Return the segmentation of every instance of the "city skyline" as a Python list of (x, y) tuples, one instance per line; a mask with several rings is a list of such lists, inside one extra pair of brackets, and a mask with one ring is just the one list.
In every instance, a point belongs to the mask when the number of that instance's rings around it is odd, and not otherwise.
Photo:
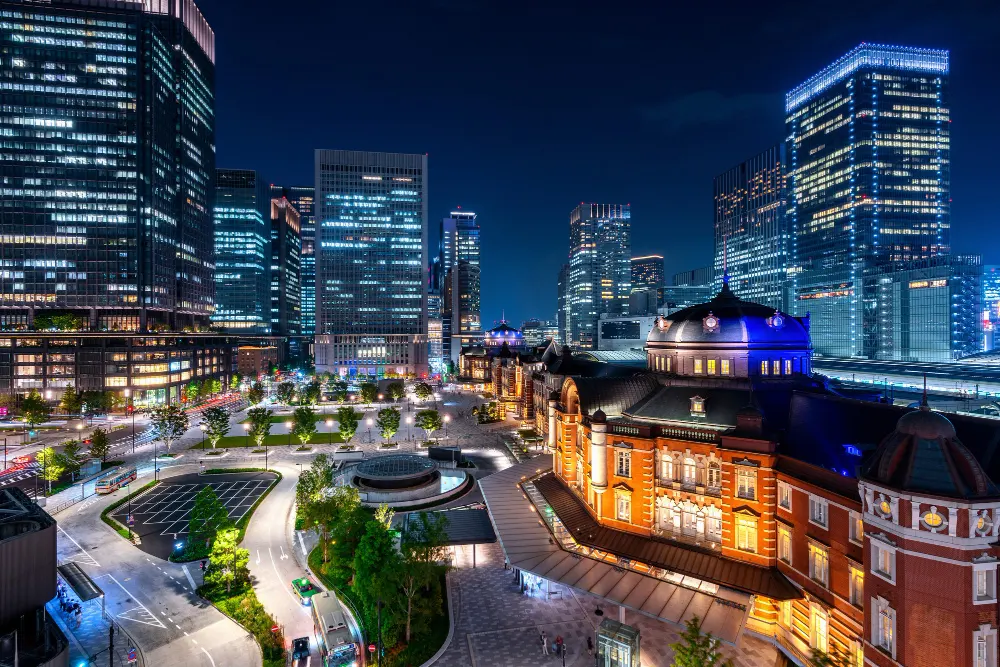
[[(505, 238), (539, 231), (554, 242), (562, 238), (566, 210), (582, 200), (630, 202), (636, 215), (634, 254), (664, 254), (667, 274), (712, 263), (712, 177), (784, 138), (784, 93), (865, 40), (948, 49), (955, 69), (951, 85), (952, 107), (961, 110), (953, 126), (954, 253), (984, 252), (984, 262), (996, 262), (1000, 244), (986, 237), (994, 215), (977, 193), (989, 189), (988, 156), (1000, 150), (1000, 137), (990, 117), (1000, 95), (999, 74), (988, 67), (996, 60), (997, 7), (975, 11), (960, 3), (911, 15), (893, 3), (868, 8), (864, 23), (836, 13), (822, 15), (780, 4), (761, 9), (731, 5), (711, 30), (699, 28), (704, 10), (685, 8), (679, 22), (664, 10), (641, 7), (609, 11), (595, 3), (580, 3), (574, 15), (554, 10), (552, 3), (536, 3), (518, 21), (485, 3), (435, 2), (423, 9), (391, 3), (383, 29), (400, 41), (382, 54), (350, 67), (320, 58), (306, 37), (320, 33), (330, 9), (303, 3), (311, 17), (305, 26), (300, 12), (272, 12), (265, 3), (249, 2), (235, 15), (218, 0), (207, 0), (199, 6), (225, 41), (219, 52), (218, 114), (227, 120), (219, 129), (219, 166), (261, 168), (277, 183), (310, 183), (311, 151), (323, 145), (362, 150), (428, 153), (430, 167), (429, 220), (439, 220), (458, 205), (477, 211), (484, 221), (482, 320), (494, 322), (505, 308), (509, 320), (555, 317), (555, 280), (536, 286), (527, 274), (503, 284), (488, 278), (506, 267)], [(246, 82), (280, 75), (296, 88), (336, 76), (346, 87), (364, 89), (394, 60), (415, 52), (428, 59), (415, 77), (391, 76), (390, 84), (353, 103), (282, 109), (275, 103), (259, 104)], [(569, 59), (556, 46), (579, 29), (606, 21), (611, 30), (600, 40), (619, 45)], [(304, 39), (303, 49), (277, 57), (254, 52), (255, 36), (286, 26)], [(554, 276), (566, 258), (566, 246), (552, 242), (520, 250), (523, 260)], [(432, 52), (445, 34), (472, 32), (484, 43), (458, 61)], [(616, 89), (628, 90), (624, 103), (609, 105), (576, 93), (612, 82)], [(753, 58), (742, 58), (739, 36), (752, 21), (764, 37)], [(376, 19), (373, 9), (349, 7), (342, 19), (360, 25)], [(283, 140), (279, 149), (253, 139), (279, 129)], [(514, 57), (493, 59), (489, 52), (508, 53), (510, 43), (521, 43)], [(454, 96), (434, 91), (461, 88), (466, 94), (457, 106)], [(343, 48), (363, 48), (351, 35)], [(492, 185), (510, 178), (511, 182), (498, 190)], [(406, 109), (400, 123), (394, 108)]]

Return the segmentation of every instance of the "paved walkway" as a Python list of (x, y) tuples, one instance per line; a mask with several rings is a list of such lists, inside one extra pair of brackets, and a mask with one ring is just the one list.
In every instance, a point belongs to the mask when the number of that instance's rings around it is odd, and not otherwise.
[[(471, 547), (458, 547), (456, 557), (457, 567), (449, 576), (449, 594), (453, 599), (456, 628), (451, 643), (434, 667), (515, 667), (562, 664), (554, 655), (542, 656), (539, 636), (541, 631), (546, 631), (550, 644), (558, 634), (564, 638), (567, 647), (566, 666), (588, 667), (595, 662), (586, 652), (586, 637), (596, 638), (596, 630), (602, 618), (618, 619), (618, 608), (613, 605), (603, 604), (604, 618), (593, 613), (603, 601), (588, 595), (578, 594), (560, 585), (553, 585), (547, 597), (544, 590), (525, 595), (520, 594), (512, 571), (504, 570), (502, 551), (499, 545), (479, 545), (477, 549), (477, 569), (471, 569)], [(678, 629), (628, 610), (625, 623), (639, 627), (641, 635), (641, 664), (645, 667), (669, 667), (674, 656), (668, 645), (678, 640)], [(745, 635), (741, 648), (724, 650), (737, 667), (773, 667), (785, 664), (774, 647)]]
[[(114, 663), (110, 660), (109, 643), (109, 621), (102, 615), (101, 601), (97, 599), (82, 604), (82, 620), (78, 625), (75, 616), (60, 609), (58, 597), (48, 603), (46, 607), (50, 615), (70, 641), (70, 665), (86, 664), (93, 667), (111, 667), (111, 665), (127, 665), (127, 650), (135, 645), (122, 631), (121, 626), (115, 622), (114, 649)], [(138, 661), (136, 665), (142, 666), (142, 662)]]

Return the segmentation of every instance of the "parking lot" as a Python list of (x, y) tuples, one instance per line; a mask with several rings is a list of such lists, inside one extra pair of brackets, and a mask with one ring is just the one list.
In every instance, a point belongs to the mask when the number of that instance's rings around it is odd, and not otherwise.
[(135, 500), (129, 509), (128, 504), (122, 506), (112, 514), (119, 521), (125, 524), (130, 510), (133, 521), (130, 529), (141, 537), (140, 549), (161, 558), (167, 558), (174, 550), (176, 543), (184, 540), (187, 533), (190, 516), (197, 493), (206, 486), (211, 486), (220, 500), (227, 508), (230, 520), (235, 523), (245, 516), (253, 505), (278, 478), (272, 473), (259, 472), (210, 475), (189, 474), (169, 479)]

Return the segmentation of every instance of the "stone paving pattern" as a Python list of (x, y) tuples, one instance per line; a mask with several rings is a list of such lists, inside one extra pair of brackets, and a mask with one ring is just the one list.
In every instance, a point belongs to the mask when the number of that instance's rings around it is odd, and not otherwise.
[[(561, 664), (555, 655), (542, 655), (539, 635), (544, 629), (551, 644), (561, 634), (567, 646), (566, 665), (576, 667), (594, 665), (594, 658), (587, 655), (586, 637), (596, 638), (596, 630), (602, 618), (593, 614), (601, 601), (596, 597), (577, 593), (561, 585), (552, 585), (547, 600), (544, 589), (520, 595), (512, 570), (504, 570), (502, 550), (498, 544), (477, 546), (477, 568), (471, 569), (471, 552), (460, 557), (460, 566), (449, 574), (449, 594), (452, 598), (456, 628), (448, 648), (435, 663), (434, 667), (520, 667)], [(668, 645), (678, 640), (677, 628), (627, 610), (626, 623), (639, 627), (641, 635), (641, 664), (645, 667), (669, 667), (674, 656)], [(724, 651), (737, 667), (774, 667), (786, 664), (784, 658), (771, 645), (745, 635), (739, 648), (728, 648)], [(618, 606), (603, 604), (604, 618), (618, 619)]]

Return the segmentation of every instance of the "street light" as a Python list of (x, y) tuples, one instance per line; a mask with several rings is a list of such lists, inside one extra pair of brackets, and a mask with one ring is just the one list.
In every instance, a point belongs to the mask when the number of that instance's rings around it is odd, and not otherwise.
[(244, 423), (242, 426), (245, 432), (246, 438), (245, 443), (245, 447), (248, 448), (249, 446), (249, 431), (251, 427), (249, 423)]
[(292, 434), (292, 430), (293, 422), (291, 421), (287, 421), (286, 420), (285, 425), (288, 431), (288, 447), (290, 448)]
[(373, 442), (372, 441), (371, 431), (371, 427), (374, 421), (370, 418), (367, 419), (368, 431), (369, 443)]
[(135, 412), (131, 397), (131, 392), (130, 388), (125, 388), (123, 393), (127, 400), (127, 409), (131, 417), (132, 426), (131, 430), (132, 448), (132, 453), (135, 454)]
[(407, 416), (406, 419), (407, 426), (408, 426), (407, 439), (408, 443), (411, 439), (412, 433), (413, 416)]
[(332, 429), (333, 423), (334, 423), (332, 419), (326, 419), (325, 423), (328, 428), (329, 438), (329, 443), (332, 448), (332, 433), (333, 435)]
[(445, 438), (447, 438), (447, 428), (448, 424), (451, 420), (450, 415), (446, 414), (445, 416), (444, 414), (445, 432)]
[(204, 452), (205, 446), (204, 448), (206, 436), (206, 426), (203, 422), (202, 424), (199, 424), (199, 429), (202, 431), (203, 435), (203, 439), (201, 448)]
[(126, 525), (128, 530), (129, 540), (132, 541), (131, 528), (130, 529), (131, 514), (131, 510), (130, 506), (131, 500), (130, 487), (130, 483), (126, 481), (127, 502), (128, 506), (127, 510)]

